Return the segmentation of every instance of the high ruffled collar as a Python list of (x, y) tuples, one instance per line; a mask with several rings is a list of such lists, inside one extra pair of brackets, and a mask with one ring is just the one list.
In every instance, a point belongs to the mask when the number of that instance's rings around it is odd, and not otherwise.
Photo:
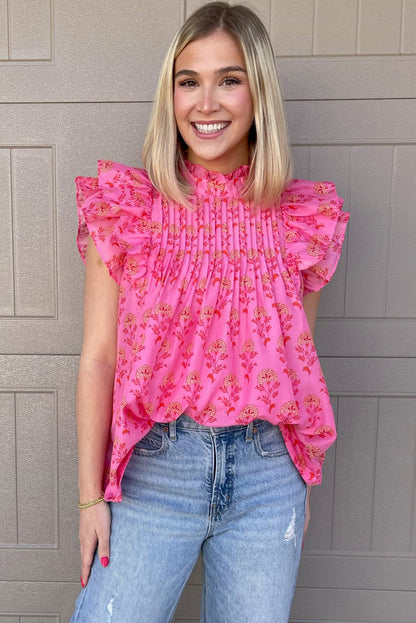
[(192, 163), (185, 159), (185, 166), (192, 177), (197, 178), (205, 179), (209, 181), (216, 181), (222, 183), (224, 183), (246, 177), (249, 171), (249, 165), (242, 165), (230, 173), (225, 174), (215, 171), (209, 171), (200, 165)]

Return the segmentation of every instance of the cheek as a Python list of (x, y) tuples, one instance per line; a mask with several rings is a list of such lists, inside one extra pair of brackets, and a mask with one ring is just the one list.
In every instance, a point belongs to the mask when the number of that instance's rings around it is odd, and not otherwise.
[(174, 107), (174, 112), (177, 124), (179, 126), (184, 115), (184, 103), (180, 93), (176, 92), (174, 94), (174, 101), (173, 99)]
[(242, 121), (250, 126), (252, 122), (254, 114), (251, 94), (249, 91), (239, 96), (235, 103), (235, 109)]
[(173, 100), (175, 117), (179, 120), (184, 121), (187, 117), (193, 105), (193, 100), (191, 94), (182, 92), (183, 91), (179, 90), (174, 92)]

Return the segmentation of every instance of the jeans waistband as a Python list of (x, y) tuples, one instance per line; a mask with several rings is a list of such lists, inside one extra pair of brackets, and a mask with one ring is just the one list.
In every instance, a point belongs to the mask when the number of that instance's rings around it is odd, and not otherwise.
[(251, 441), (254, 432), (256, 432), (257, 428), (260, 424), (268, 425), (272, 425), (264, 420), (255, 420), (246, 425), (240, 424), (229, 426), (223, 426), (217, 427), (200, 424), (187, 415), (183, 413), (178, 419), (162, 426), (168, 428), (169, 434), (169, 438), (172, 440), (176, 440), (176, 430), (181, 428), (198, 432), (203, 432), (212, 435), (216, 435), (229, 432), (246, 431), (246, 441)]

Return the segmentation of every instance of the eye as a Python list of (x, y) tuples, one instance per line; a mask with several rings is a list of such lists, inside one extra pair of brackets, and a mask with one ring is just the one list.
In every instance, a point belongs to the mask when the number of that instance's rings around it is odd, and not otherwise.
[(192, 88), (196, 86), (197, 86), (197, 82), (193, 79), (189, 78), (184, 78), (186, 79), (181, 80), (178, 82), (178, 86), (186, 88)]
[(223, 78), (222, 83), (225, 86), (233, 86), (238, 85), (242, 82), (239, 79), (233, 76), (225, 76), (227, 77)]

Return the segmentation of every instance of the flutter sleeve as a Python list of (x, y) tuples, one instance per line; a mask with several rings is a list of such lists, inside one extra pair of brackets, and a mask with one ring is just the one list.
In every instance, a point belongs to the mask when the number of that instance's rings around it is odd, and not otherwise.
[(148, 251), (153, 188), (145, 171), (109, 161), (100, 160), (98, 164), (98, 177), (77, 177), (75, 181), (77, 190), (78, 228), (77, 243), (81, 258), (85, 263), (88, 234), (90, 235), (101, 257), (107, 266), (111, 276), (120, 284), (121, 279), (126, 263), (135, 270), (136, 276), (140, 276), (140, 271), (145, 270)]
[(294, 180), (283, 194), (281, 204), (281, 211), (284, 228), (284, 243), (287, 260), (295, 265), (302, 275), (303, 279), (303, 295), (319, 290), (330, 281), (338, 264), (349, 218), (349, 214), (342, 211), (343, 200), (337, 194), (335, 186), (332, 182), (314, 182), (303, 180)]

